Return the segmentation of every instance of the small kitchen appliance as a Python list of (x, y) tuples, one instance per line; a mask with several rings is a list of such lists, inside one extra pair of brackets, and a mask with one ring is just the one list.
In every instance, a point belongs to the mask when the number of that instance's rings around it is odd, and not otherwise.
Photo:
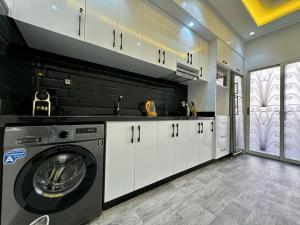
[(147, 115), (147, 116), (151, 116), (153, 117), (157, 116), (155, 104), (155, 102), (150, 100), (147, 100), (145, 103), (145, 108)]
[(35, 95), (33, 103), (33, 113), (32, 111), (33, 116), (50, 116), (51, 112), (51, 108), (50, 95), (47, 91), (43, 90), (35, 92)]

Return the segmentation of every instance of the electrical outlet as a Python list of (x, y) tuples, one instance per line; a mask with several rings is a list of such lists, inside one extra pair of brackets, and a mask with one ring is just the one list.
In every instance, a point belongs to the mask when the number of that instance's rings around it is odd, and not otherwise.
[(71, 80), (69, 79), (65, 79), (65, 85), (71, 85)]

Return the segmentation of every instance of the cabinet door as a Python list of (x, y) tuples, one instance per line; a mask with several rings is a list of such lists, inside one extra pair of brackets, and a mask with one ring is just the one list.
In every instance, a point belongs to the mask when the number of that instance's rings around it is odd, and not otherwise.
[(217, 42), (217, 61), (222, 64), (230, 68), (231, 68), (231, 64), (230, 63), (232, 59), (232, 50), (226, 44), (219, 40)]
[(177, 61), (183, 64), (193, 68), (197, 70), (200, 70), (200, 41), (199, 36), (194, 33), (191, 29), (182, 25), (178, 25), (178, 36)]
[(192, 30), (188, 28), (183, 25), (179, 24), (178, 29), (178, 36), (177, 55), (177, 62), (178, 62), (184, 65), (190, 65), (190, 56), (189, 54), (191, 50), (191, 46), (193, 46), (194, 39)]
[(227, 116), (217, 116), (216, 119), (216, 159), (217, 159), (229, 154), (230, 150), (229, 148), (230, 144), (230, 126), (229, 117)]
[(118, 31), (119, 45), (118, 47), (120, 52), (126, 55), (137, 58), (141, 58), (142, 48), (142, 9), (143, 11), (142, 4), (142, 0), (119, 0), (119, 10)]
[(192, 146), (191, 145), (188, 141), (189, 125), (188, 121), (176, 121), (175, 132), (175, 137), (174, 158), (174, 172), (175, 174), (183, 171), (189, 168), (189, 158), (187, 153)]
[(118, 33), (117, 29), (118, 21), (118, 0), (87, 0), (86, 3), (86, 16), (85, 37), (85, 41), (89, 43), (109, 49), (117, 49), (118, 43)]
[(162, 53), (162, 20), (162, 16), (158, 8), (154, 6), (154, 5), (147, 1), (144, 1), (143, 6), (143, 45), (142, 56), (143, 60), (147, 61), (147, 62), (159, 65), (161, 65), (163, 56)]
[(174, 151), (175, 129), (175, 121), (159, 121), (158, 124), (158, 139), (157, 160), (156, 171), (157, 181), (161, 180), (170, 176), (173, 175), (174, 165)]
[(133, 134), (132, 131), (132, 127), (136, 127), (134, 123), (122, 122), (108, 122), (107, 125), (106, 145), (105, 170), (105, 196), (104, 200), (107, 202), (114, 199), (131, 192), (134, 191), (134, 157), (135, 145), (132, 141)]
[(240, 55), (234, 51), (233, 52), (232, 67), (233, 70), (240, 74), (243, 74), (244, 66), (243, 67), (244, 61), (243, 59)]
[(193, 68), (197, 70), (200, 70), (200, 57), (201, 53), (200, 38), (197, 34), (192, 31), (192, 38), (188, 45), (189, 45), (190, 59), (190, 66)]
[(48, 30), (80, 40), (84, 40), (84, 32), (85, 10), (85, 0), (76, 0), (72, 1), (66, 0), (55, 1), (51, 0), (14, 0), (13, 17), (18, 20), (40, 27)]
[(208, 42), (205, 40), (201, 38), (200, 39), (200, 58), (200, 70), (199, 75), (201, 79), (208, 81), (208, 59), (209, 55)]
[(214, 157), (213, 141), (214, 133), (214, 121), (210, 120), (205, 120), (201, 121), (201, 129), (200, 142), (200, 146), (199, 151), (200, 149), (199, 158), (199, 164), (204, 163), (213, 159)]
[(177, 36), (178, 30), (178, 23), (173, 19), (166, 15), (163, 16), (162, 38), (162, 42), (163, 46), (162, 47), (164, 52), (162, 57), (163, 62), (162, 62), (165, 67), (174, 71), (176, 71), (177, 61), (177, 46), (178, 40)]
[(194, 120), (190, 121), (186, 121), (189, 123), (188, 130), (188, 138), (186, 141), (188, 144), (189, 148), (185, 148), (187, 158), (188, 162), (188, 167), (191, 168), (197, 165), (198, 165), (200, 141), (200, 137), (201, 131), (200, 121)]
[(150, 184), (154, 183), (156, 179), (156, 163), (157, 141), (157, 122), (137, 122), (136, 129), (136, 138), (135, 161), (135, 190), (139, 189)]

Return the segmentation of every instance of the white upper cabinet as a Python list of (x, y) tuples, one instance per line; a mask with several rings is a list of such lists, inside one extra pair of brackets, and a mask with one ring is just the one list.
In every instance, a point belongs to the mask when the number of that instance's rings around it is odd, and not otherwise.
[(118, 32), (118, 48), (120, 52), (126, 55), (137, 58), (141, 58), (142, 48), (142, 12), (143, 8), (142, 0), (119, 0), (119, 9)]
[(187, 43), (189, 43), (192, 39), (192, 31), (188, 28), (180, 24), (178, 27), (178, 39), (177, 58), (177, 62), (178, 62), (185, 65), (189, 65), (190, 60), (190, 56), (189, 53), (190, 49)]
[(227, 67), (231, 68), (232, 54), (232, 50), (223, 42), (219, 40), (217, 42), (217, 62), (218, 62), (226, 66)]
[(218, 40), (217, 43), (217, 62), (224, 65), (234, 71), (240, 74), (243, 74), (244, 68), (244, 59), (237, 53), (224, 43), (222, 41)]
[(162, 60), (162, 65), (169, 69), (176, 71), (177, 57), (177, 48), (178, 40), (177, 36), (178, 30), (178, 23), (173, 19), (166, 15), (163, 15), (162, 37), (162, 47), (163, 53)]
[(84, 40), (84, 36), (85, 6), (85, 0), (72, 0), (74, 1), (64, 0), (55, 1), (51, 0), (14, 0), (13, 17), (16, 19), (33, 25), (39, 27), (64, 35), (80, 40)]
[(198, 35), (195, 34), (192, 30), (187, 27), (183, 25), (179, 25), (178, 28), (178, 40), (177, 57), (177, 61), (183, 64), (198, 70), (200, 69), (200, 49), (201, 49), (200, 45), (200, 41)]
[(163, 60), (162, 41), (162, 16), (158, 8), (156, 7), (152, 4), (147, 1), (144, 1), (143, 6), (143, 45), (142, 58), (143, 60), (154, 64), (161, 65), (161, 64)]
[(142, 0), (89, 0), (86, 6), (87, 10), (86, 21), (86, 27), (85, 42), (93, 44), (108, 49), (113, 50), (132, 57), (141, 58), (142, 42)]
[(236, 71), (237, 73), (242, 74), (244, 73), (244, 61), (242, 57), (237, 53), (233, 51), (233, 55), (232, 59), (233, 57), (232, 66), (232, 70)]
[(200, 46), (200, 68), (199, 77), (204, 80), (208, 81), (208, 72), (209, 62), (208, 64), (209, 51), (208, 42), (200, 37), (199, 36)]
[(85, 37), (85, 41), (89, 43), (109, 49), (113, 50), (117, 49), (118, 45), (118, 10), (119, 0), (87, 0), (86, 3), (86, 16)]
[[(71, 0), (14, 0), (14, 4), (12, 16), (17, 20), (22, 21), (17, 23), (26, 41), (30, 47), (39, 49), (113, 67), (156, 77), (162, 77), (171, 74), (177, 70), (177, 62), (184, 64), (184, 68), (197, 75), (203, 80), (207, 80), (208, 68), (208, 43), (187, 27), (179, 24), (176, 20), (162, 11), (148, 0)], [(237, 63), (236, 69), (240, 69)]]

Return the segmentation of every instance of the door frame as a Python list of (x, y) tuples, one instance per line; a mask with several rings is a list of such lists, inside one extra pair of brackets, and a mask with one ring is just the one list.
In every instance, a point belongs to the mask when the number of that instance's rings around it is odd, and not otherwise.
[[(284, 107), (285, 99), (284, 101), (285, 89), (285, 69), (286, 65), (297, 62), (300, 62), (300, 58), (292, 60), (283, 63), (279, 63), (261, 67), (247, 71), (246, 75), (245, 84), (245, 93), (246, 111), (245, 115), (246, 121), (245, 142), (245, 153), (248, 154), (264, 157), (277, 160), (284, 162), (300, 165), (300, 160), (289, 159), (284, 156), (284, 134), (285, 130), (284, 123), (285, 116)], [(272, 68), (277, 66), (280, 66), (280, 147), (279, 156), (277, 156), (265, 153), (253, 151), (249, 149), (250, 143), (249, 145), (250, 133), (250, 73), (253, 72), (264, 69)]]

